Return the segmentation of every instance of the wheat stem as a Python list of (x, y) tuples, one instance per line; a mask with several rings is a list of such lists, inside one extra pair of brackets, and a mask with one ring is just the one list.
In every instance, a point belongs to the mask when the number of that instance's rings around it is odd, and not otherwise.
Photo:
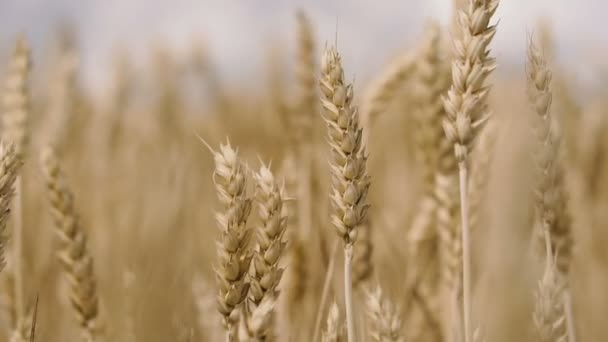
[(352, 285), (352, 270), (353, 248), (353, 244), (346, 244), (344, 248), (344, 283), (345, 305), (346, 312), (347, 330), (347, 341), (352, 342), (356, 341), (355, 328), (355, 322), (353, 306)]
[(333, 278), (338, 248), (339, 244), (339, 240), (336, 240), (333, 245), (330, 259), (329, 264), (327, 269), (323, 286), (321, 299), (319, 305), (317, 312), (313, 336), (313, 341), (317, 342), (320, 334), (322, 321), (323, 317), (323, 312), (329, 296), (329, 292), (331, 285), (331, 281)]
[(467, 167), (466, 162), (459, 162), (459, 172), (461, 211), (461, 223), (462, 227), (461, 232), (462, 236), (462, 248), (463, 258), (462, 262), (463, 282), (463, 313), (465, 340), (467, 342), (472, 342), (473, 340), (471, 317), (472, 309), (471, 286), (471, 258), (470, 254), (471, 250), (469, 235), (468, 216), (467, 187)]

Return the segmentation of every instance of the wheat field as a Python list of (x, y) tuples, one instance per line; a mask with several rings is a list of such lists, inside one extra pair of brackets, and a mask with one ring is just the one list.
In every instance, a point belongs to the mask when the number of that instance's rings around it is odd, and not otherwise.
[(193, 40), (188, 58), (178, 60), (170, 49), (160, 46), (150, 53), (150, 67), (135, 67), (127, 49), (115, 52), (108, 73), (112, 87), (106, 94), (82, 86), (77, 29), (61, 28), (52, 53), (36, 59), (26, 35), (15, 36), (7, 59), (3, 61), (0, 98), (0, 342), (260, 341), (543, 342), (608, 342), (608, 254), (603, 243), (608, 243), (608, 179), (604, 179), (608, 160), (605, 83), (583, 92), (576, 86), (574, 71), (556, 61), (555, 34), (543, 20), (526, 38), (526, 54), (520, 56), (521, 67), (504, 72), (492, 50), (494, 38), (500, 35), (499, 0), (458, 0), (449, 26), (429, 19), (414, 43), (385, 63), (368, 83), (356, 81), (357, 70), (347, 69), (339, 43), (320, 41), (315, 18), (304, 9), (294, 9), (289, 33), (293, 36), (293, 52), (278, 44), (267, 52), (269, 62), (254, 86), (226, 86), (205, 47)]

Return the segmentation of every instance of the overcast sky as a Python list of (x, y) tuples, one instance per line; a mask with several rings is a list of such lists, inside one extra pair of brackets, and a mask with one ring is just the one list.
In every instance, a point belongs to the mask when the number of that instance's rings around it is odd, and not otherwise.
[[(398, 50), (411, 45), (422, 30), (427, 19), (433, 17), (447, 24), (453, 0), (196, 0), (0, 0), (0, 43), (5, 48), (17, 32), (25, 31), (37, 51), (47, 47), (57, 24), (66, 18), (77, 27), (82, 51), (83, 70), (88, 82), (97, 83), (105, 81), (109, 55), (118, 43), (128, 46), (137, 61), (145, 63), (146, 54), (160, 37), (178, 51), (186, 51), (192, 37), (199, 36), (205, 40), (222, 73), (233, 79), (239, 75), (248, 77), (263, 67), (264, 51), (271, 41), (282, 40), (290, 44), (294, 34), (294, 12), (296, 8), (304, 8), (313, 20), (319, 42), (333, 41), (337, 25), (339, 46), (348, 69), (363, 78), (381, 67), (384, 62)], [(600, 49), (608, 43), (608, 30), (602, 26), (608, 11), (608, 0), (503, 0), (496, 15), (500, 20), (499, 30), (494, 43), (494, 52), (503, 65), (517, 65), (524, 57), (526, 37), (534, 28), (539, 17), (549, 18), (557, 35), (560, 58), (565, 60)]]

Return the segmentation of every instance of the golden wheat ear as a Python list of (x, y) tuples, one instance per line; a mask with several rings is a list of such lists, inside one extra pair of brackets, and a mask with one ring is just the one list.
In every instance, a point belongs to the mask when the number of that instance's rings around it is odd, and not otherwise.
[(247, 178), (246, 169), (240, 160), (237, 152), (227, 140), (227, 144), (220, 144), (218, 151), (214, 150), (207, 144), (214, 157), (215, 165), (213, 180), (222, 209), (216, 211), (216, 220), (220, 229), (220, 238), (217, 243), (218, 263), (215, 270), (218, 287), (218, 295), (217, 299), (218, 309), (222, 317), (228, 340), (233, 341), (236, 337), (240, 317), (238, 309), (245, 300), (249, 291), (249, 284), (246, 279), (252, 257), (249, 245), (251, 231), (247, 226), (247, 222), (252, 206), (252, 199), (246, 194)]
[[(287, 225), (287, 217), (283, 209), (285, 198), (283, 187), (279, 185), (269, 167), (263, 164), (253, 178), (256, 184), (256, 190), (260, 223), (256, 230), (257, 236), (257, 247), (253, 255), (251, 271), (249, 279), (249, 294), (250, 304), (248, 308), (250, 312), (248, 325), (251, 337), (261, 340), (272, 339), (274, 326), (274, 307), (279, 294), (278, 287), (283, 275), (284, 271), (279, 265), (287, 243), (284, 239)], [(271, 308), (264, 308), (259, 306), (266, 306)]]
[(92, 257), (88, 250), (87, 236), (80, 222), (75, 206), (74, 195), (68, 186), (57, 156), (53, 148), (47, 147), (41, 151), (40, 161), (52, 218), (55, 224), (55, 231), (59, 241), (58, 257), (66, 277), (70, 285), (70, 300), (78, 322), (81, 328), (84, 341), (94, 341), (98, 336), (100, 326), (99, 317), (99, 301)]
[(363, 134), (360, 125), (358, 110), (353, 103), (354, 96), (352, 84), (346, 84), (340, 56), (335, 48), (331, 47), (326, 49), (322, 59), (320, 84), (321, 92), (321, 101), (328, 130), (328, 140), (331, 152), (330, 163), (332, 186), (330, 197), (333, 209), (331, 216), (331, 222), (344, 244), (345, 297), (348, 341), (355, 341), (354, 314), (352, 304), (352, 272), (353, 246), (357, 238), (358, 228), (364, 221), (369, 207), (367, 196), (371, 181), (367, 171), (367, 158), (363, 142)]

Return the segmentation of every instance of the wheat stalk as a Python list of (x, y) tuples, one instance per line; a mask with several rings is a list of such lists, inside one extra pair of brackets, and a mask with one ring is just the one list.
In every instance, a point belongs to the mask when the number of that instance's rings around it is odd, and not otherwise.
[(462, 243), (463, 263), (463, 313), (465, 341), (472, 342), (473, 331), (471, 314), (472, 310), (472, 297), (470, 247), (468, 218), (467, 187), (467, 169), (468, 155), (479, 132), (489, 116), (487, 97), (490, 89), (484, 84), (486, 79), (495, 68), (495, 60), (489, 56), (488, 46), (497, 29), (489, 23), (498, 6), (498, 0), (470, 0), (467, 9), (460, 12), (458, 20), (460, 35), (454, 37), (454, 55), (452, 65), (452, 85), (444, 101), (445, 108), (447, 115), (444, 121), (444, 129), (447, 137), (454, 144), (454, 152), (459, 165), (459, 173)]
[(41, 151), (41, 165), (52, 215), (55, 225), (57, 235), (61, 244), (58, 256), (71, 287), (70, 299), (83, 333), (83, 341), (93, 341), (97, 335), (98, 305), (98, 298), (93, 266), (93, 259), (88, 251), (87, 242), (87, 237), (80, 223), (74, 204), (73, 194), (68, 187), (57, 157), (53, 149), (47, 147)]
[(370, 335), (373, 340), (379, 342), (396, 342), (404, 340), (401, 333), (401, 320), (397, 311), (393, 304), (388, 300), (384, 298), (380, 286), (369, 292), (366, 298), (367, 314), (370, 321)]
[(249, 288), (245, 278), (249, 268), (251, 259), (251, 253), (248, 246), (251, 230), (246, 227), (251, 208), (252, 200), (247, 196), (246, 191), (247, 176), (244, 167), (239, 159), (238, 154), (231, 146), (229, 141), (225, 144), (221, 144), (218, 151), (213, 150), (210, 146), (203, 141), (214, 155), (215, 167), (213, 178), (219, 201), (223, 206), (223, 210), (216, 213), (216, 220), (221, 231), (221, 235), (217, 245), (219, 261), (215, 271), (219, 288), (218, 299), (218, 309), (223, 318), (227, 341), (236, 341), (236, 329), (238, 325), (238, 306), (246, 299)]
[(332, 179), (331, 199), (333, 210), (331, 221), (337, 232), (344, 242), (345, 278), (345, 302), (347, 322), (347, 331), (348, 341), (355, 342), (354, 316), (352, 304), (352, 288), (351, 267), (354, 243), (357, 237), (357, 227), (363, 222), (369, 206), (366, 202), (367, 195), (370, 184), (370, 178), (366, 170), (367, 157), (362, 144), (362, 131), (359, 125), (359, 119), (357, 108), (352, 105), (353, 95), (352, 85), (346, 85), (344, 81), (344, 75), (339, 54), (335, 48), (331, 47), (325, 50), (321, 65), (321, 77), (320, 82), (322, 97), (321, 102), (324, 109), (324, 118), (327, 124), (331, 153), (330, 164)]

